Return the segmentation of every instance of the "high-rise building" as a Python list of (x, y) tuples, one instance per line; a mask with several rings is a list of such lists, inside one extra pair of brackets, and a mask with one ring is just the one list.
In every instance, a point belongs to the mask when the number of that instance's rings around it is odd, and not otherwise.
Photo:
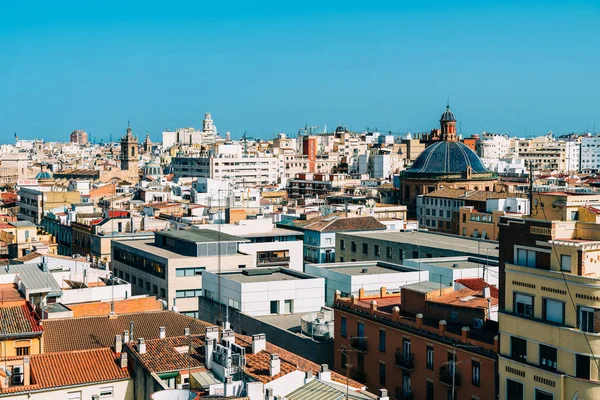
[(88, 142), (88, 133), (82, 130), (74, 130), (70, 135), (70, 141), (71, 143), (75, 143), (81, 145), (86, 145)]
[[(567, 221), (506, 218), (500, 219), (500, 311), (499, 316), (500, 346), (498, 366), (500, 399), (520, 400), (525, 399), (547, 400), (568, 399), (600, 399), (599, 365), (600, 343), (600, 225), (573, 220)], [(551, 209), (554, 205), (548, 201), (545, 206)]]

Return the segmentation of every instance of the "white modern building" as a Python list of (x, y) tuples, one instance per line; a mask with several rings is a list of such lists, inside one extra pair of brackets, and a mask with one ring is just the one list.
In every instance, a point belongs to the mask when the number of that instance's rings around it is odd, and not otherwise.
[(451, 257), (408, 259), (404, 260), (403, 264), (407, 267), (415, 268), (419, 270), (428, 272), (429, 280), (433, 282), (439, 282), (445, 286), (454, 286), (455, 289), (459, 289), (454, 282), (458, 279), (473, 278), (481, 278), (492, 286), (498, 286), (499, 269), (497, 260), (489, 259), (484, 256), (480, 257), (458, 256), (460, 257)]
[(261, 268), (230, 272), (217, 273), (205, 272), (203, 278), (203, 295), (251, 316), (259, 316), (279, 314), (309, 313), (319, 311), (324, 304), (324, 298), (325, 288), (324, 279), (308, 275), (300, 272), (282, 268)]
[(585, 137), (581, 138), (581, 159), (580, 157), (581, 169), (583, 171), (591, 171), (595, 172), (600, 170), (600, 135), (595, 136)]
[(260, 191), (257, 187), (241, 187), (237, 188), (231, 180), (220, 180), (203, 177), (199, 177), (193, 184), (190, 193), (193, 203), (203, 205), (209, 207), (223, 208), (227, 207), (236, 208), (259, 208), (261, 196)]
[(386, 287), (388, 291), (399, 291), (401, 287), (405, 285), (429, 280), (429, 272), (414, 267), (378, 261), (362, 261), (358, 262), (348, 262), (321, 264), (305, 264), (305, 273), (324, 278), (326, 294), (325, 298), (327, 306), (333, 304), (335, 290), (347, 295), (353, 294), (358, 295), (359, 290), (363, 289), (367, 292), (379, 292), (381, 287)]
[(288, 229), (275, 227), (270, 218), (262, 218), (264, 219), (246, 220), (242, 220), (234, 224), (201, 225), (201, 229), (210, 229), (239, 237), (247, 241), (239, 243), (239, 252), (250, 255), (254, 258), (253, 267), (280, 267), (289, 268), (301, 272), (303, 269), (303, 233), (299, 231)]

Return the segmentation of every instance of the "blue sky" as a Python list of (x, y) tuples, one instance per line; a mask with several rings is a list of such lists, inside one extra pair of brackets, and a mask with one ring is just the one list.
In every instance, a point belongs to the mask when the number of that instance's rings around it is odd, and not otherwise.
[(370, 2), (346, 1), (261, 2), (256, 4), (233, 1), (210, 2), (118, 1), (0, 2), (0, 142), (11, 142), (15, 131), (20, 137), (66, 140), (73, 129), (84, 129), (98, 140), (122, 135), (130, 118), (133, 130), (142, 138), (147, 130), (156, 141), (164, 127), (200, 126), (204, 112), (210, 111), (220, 132), (231, 131), (234, 138), (246, 131), (254, 137), (269, 137), (278, 131), (293, 134), (306, 124), (332, 128), (340, 122), (355, 130), (378, 127), (380, 131), (421, 132), (437, 126), (448, 95), (466, 136), (483, 130), (521, 135), (591, 130), (596, 122), (600, 132), (600, 68), (599, 34), (600, 7), (597, 2), (578, 2), (384, 1)]

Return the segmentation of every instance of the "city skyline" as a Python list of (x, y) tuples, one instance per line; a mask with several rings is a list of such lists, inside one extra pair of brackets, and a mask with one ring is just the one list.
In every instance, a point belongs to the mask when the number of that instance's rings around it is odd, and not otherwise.
[(131, 3), (125, 5), (107, 4), (105, 8), (68, 2), (53, 8), (40, 3), (26, 9), (21, 4), (4, 4), (0, 18), (0, 56), (7, 61), (0, 66), (3, 83), (0, 99), (0, 142), (11, 143), (14, 131), (22, 138), (43, 138), (48, 141), (67, 141), (71, 131), (81, 128), (89, 133), (90, 141), (117, 140), (125, 131), (129, 118), (135, 133), (142, 139), (147, 130), (156, 141), (164, 128), (200, 127), (205, 112), (211, 112), (221, 135), (228, 131), (237, 139), (247, 130), (249, 136), (266, 139), (281, 131), (294, 136), (305, 124), (333, 129), (340, 123), (355, 131), (378, 128), (379, 132), (426, 132), (435, 127), (448, 97), (457, 116), (459, 132), (467, 136), (484, 131), (520, 136), (594, 131), (599, 102), (590, 88), (599, 87), (600, 79), (593, 71), (600, 58), (595, 51), (593, 20), (600, 15), (599, 7), (590, 2), (578, 2), (566, 10), (552, 2), (512, 5), (432, 2), (416, 5), (344, 3), (343, 11), (337, 1), (324, 5), (263, 3), (257, 6), (233, 3), (226, 6), (187, 4), (165, 8), (156, 3)]

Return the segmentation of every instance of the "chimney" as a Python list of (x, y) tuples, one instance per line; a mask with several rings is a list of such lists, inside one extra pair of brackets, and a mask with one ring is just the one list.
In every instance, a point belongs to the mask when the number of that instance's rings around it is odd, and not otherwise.
[(318, 374), (318, 379), (324, 382), (328, 382), (331, 381), (331, 372), (329, 371), (328, 364), (322, 364), (321, 366), (321, 370)]
[(120, 368), (122, 369), (126, 369), (128, 366), (128, 361), (127, 354), (126, 352), (122, 352), (120, 358)]
[(370, 303), (370, 313), (373, 314), (377, 311), (377, 302), (376, 300), (372, 300)]
[(310, 371), (306, 371), (305, 374), (304, 384), (306, 384), (314, 379), (313, 373)]
[(123, 333), (123, 344), (128, 343), (130, 341), (130, 337), (129, 332), (128, 330), (124, 330)]
[(141, 354), (145, 354), (146, 352), (146, 346), (145, 339), (143, 338), (139, 338), (138, 345), (138, 352)]
[(214, 338), (208, 337), (208, 331), (207, 334), (205, 338), (205, 363), (208, 370), (211, 370), (213, 366), (213, 352), (215, 345), (215, 343), (216, 339)]
[(185, 327), (184, 330), (184, 336), (190, 336), (190, 329), (189, 327)]
[(130, 321), (130, 333), (129, 331), (130, 335), (128, 336), (130, 336), (130, 340), (133, 341), (134, 339), (134, 322), (132, 321)]
[(394, 306), (392, 309), (392, 317), (393, 321), (397, 322), (399, 319), (400, 313), (400, 309), (398, 306)]
[(206, 326), (205, 336), (207, 339), (209, 338), (217, 340), (219, 335), (219, 330), (218, 326), (208, 326), (207, 328)]
[(114, 351), (117, 355), (118, 354), (122, 353), (122, 340), (121, 335), (115, 335), (114, 344)]
[(266, 335), (264, 334), (257, 334), (252, 336), (252, 354), (256, 354), (266, 349)]
[(225, 342), (229, 343), (229, 345), (226, 347), (230, 347), (230, 344), (236, 343), (235, 342), (235, 335), (233, 330), (226, 330), (221, 333), (221, 339), (224, 344)]
[(379, 392), (378, 400), (389, 400), (388, 394), (388, 390), (386, 389), (380, 389)]
[(162, 339), (166, 338), (166, 327), (162, 326), (160, 327), (159, 328), (159, 338)]
[(266, 393), (265, 400), (274, 400), (273, 389), (274, 388), (266, 388)]
[(491, 296), (491, 288), (487, 286), (483, 288), (482, 293), (482, 297), (485, 298), (490, 298)]
[(271, 354), (270, 360), (270, 364), (269, 368), (270, 376), (272, 377), (280, 373), (280, 363), (279, 356), (276, 354)]
[(27, 386), (31, 384), (30, 369), (30, 357), (26, 355), (23, 359), (23, 386)]

